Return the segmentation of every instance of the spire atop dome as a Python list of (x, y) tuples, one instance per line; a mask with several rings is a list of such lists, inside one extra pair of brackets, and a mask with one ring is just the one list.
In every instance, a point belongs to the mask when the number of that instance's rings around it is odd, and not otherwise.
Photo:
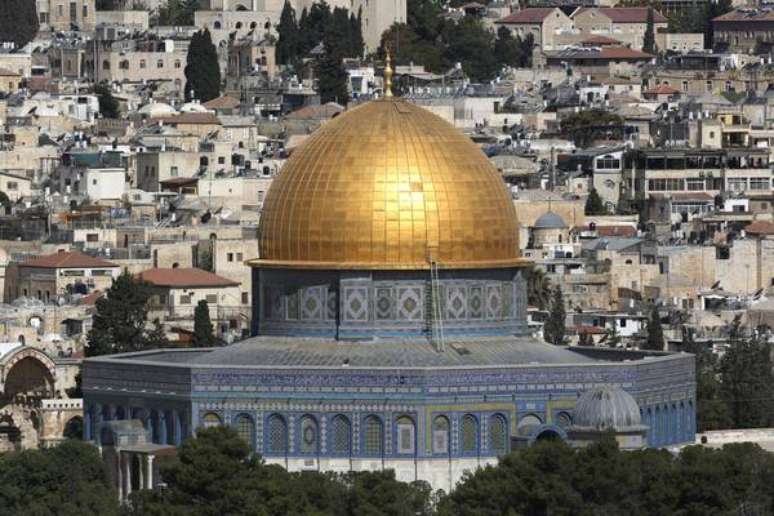
[(384, 94), (385, 98), (389, 98), (393, 97), (392, 86), (392, 82), (393, 70), (391, 66), (391, 54), (388, 48), (386, 52), (386, 63), (384, 73), (384, 80), (385, 84), (384, 89)]

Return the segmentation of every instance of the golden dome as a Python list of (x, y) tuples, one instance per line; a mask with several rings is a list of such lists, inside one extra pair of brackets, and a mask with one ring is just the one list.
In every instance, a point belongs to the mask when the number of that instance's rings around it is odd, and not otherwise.
[(271, 186), (264, 203), (260, 222), (260, 259), (253, 261), (253, 266), (319, 269), (428, 269), (430, 256), (442, 268), (482, 268), (515, 266), (525, 263), (519, 256), (517, 216), (509, 193), (494, 167), (472, 141), (439, 117), (422, 108), (401, 100), (384, 99), (367, 103), (343, 113), (323, 126), (295, 151)]

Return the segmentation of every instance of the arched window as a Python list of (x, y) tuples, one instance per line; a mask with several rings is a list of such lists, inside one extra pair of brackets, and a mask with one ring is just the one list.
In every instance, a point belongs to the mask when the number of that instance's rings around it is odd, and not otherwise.
[(555, 417), (557, 425), (562, 428), (569, 428), (572, 424), (572, 419), (570, 415), (566, 412), (559, 412)]
[(217, 30), (221, 29), (221, 22), (219, 21), (215, 21), (213, 24), (213, 28)]
[(331, 449), (334, 454), (343, 455), (349, 455), (351, 448), (351, 426), (349, 421), (344, 415), (337, 415), (332, 419), (330, 429), (330, 436)]
[(242, 22), (236, 22), (235, 27), (237, 29), (241, 29), (243, 25), (242, 26)]
[(397, 438), (397, 452), (403, 454), (413, 454), (415, 451), (415, 427), (414, 422), (409, 416), (403, 416), (398, 418), (396, 422)]
[(201, 421), (202, 421), (202, 428), (209, 428), (221, 425), (222, 423), (220, 416), (214, 413), (210, 412), (210, 413), (205, 414)]
[(433, 421), (433, 453), (441, 454), (445, 454), (449, 452), (449, 436), (450, 426), (448, 418), (444, 416), (437, 416)]
[(244, 440), (252, 448), (254, 448), (254, 442), (255, 426), (251, 417), (246, 414), (241, 414), (236, 417), (235, 422), (236, 431), (240, 438)]
[(103, 63), (103, 70), (108, 71), (109, 71), (111, 67), (110, 62), (109, 60), (104, 60)]
[(363, 447), (365, 454), (374, 456), (375, 455), (382, 455), (383, 447), (383, 424), (377, 417), (372, 415), (367, 418), (364, 426), (365, 430), (364, 435), (364, 447)]
[(274, 454), (283, 454), (287, 452), (288, 438), (287, 439), (288, 431), (287, 424), (284, 418), (278, 414), (274, 414), (268, 418), (267, 435), (268, 439), (267, 444), (267, 452)]
[(128, 70), (130, 66), (130, 64), (128, 60), (124, 60), (120, 62), (119, 67), (119, 68), (124, 70)]
[(461, 442), (462, 446), (462, 452), (468, 454), (477, 452), (478, 448), (478, 422), (473, 415), (467, 414), (463, 418), (461, 431), (462, 430)]
[(318, 427), (317, 422), (312, 416), (305, 416), (301, 419), (300, 428), (300, 437), (301, 441), (300, 446), (300, 451), (303, 453), (317, 453), (319, 440), (318, 437)]
[(489, 424), (489, 441), (490, 449), (497, 455), (504, 455), (508, 450), (508, 435), (506, 418), (500, 414), (495, 414), (490, 417)]
[(139, 63), (139, 67), (142, 69), (145, 69), (146, 67), (146, 60), (142, 59), (141, 59)]
[(256, 28), (257, 27), (257, 23), (255, 22), (251, 22), (249, 27), (250, 27), (251, 30)]

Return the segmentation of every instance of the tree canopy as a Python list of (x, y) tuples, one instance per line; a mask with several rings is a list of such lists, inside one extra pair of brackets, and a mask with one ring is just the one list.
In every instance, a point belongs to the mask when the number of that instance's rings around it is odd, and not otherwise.
[(39, 29), (39, 23), (35, 0), (2, 0), (0, 3), (0, 42), (13, 42), (17, 48), (23, 47), (35, 38)]
[(657, 306), (653, 306), (647, 324), (647, 337), (643, 349), (658, 351), (663, 351), (665, 342), (659, 310)]
[(595, 188), (591, 188), (585, 204), (585, 208), (584, 210), (586, 215), (602, 215), (607, 214), (607, 210), (600, 196)]
[(92, 327), (89, 333), (86, 351), (87, 356), (97, 356), (106, 354), (136, 351), (156, 347), (160, 344), (153, 331), (147, 329), (147, 303), (151, 295), (151, 288), (149, 284), (137, 280), (125, 271), (117, 278), (103, 296), (96, 301), (96, 312), (93, 317)]
[(74, 440), (66, 440), (57, 447), (8, 453), (0, 456), (0, 513), (42, 516), (108, 516), (120, 514), (117, 498), (97, 449), (93, 445)]
[(643, 51), (652, 54), (656, 53), (655, 33), (654, 22), (654, 10), (652, 6), (649, 6), (647, 11), (646, 24), (646, 29), (643, 40)]
[(195, 12), (200, 8), (200, 4), (199, 0), (167, 0), (165, 4), (161, 5), (158, 9), (155, 24), (162, 26), (193, 26), (195, 22)]
[(578, 147), (589, 147), (595, 139), (604, 138), (621, 138), (623, 131), (623, 121), (621, 117), (607, 111), (599, 109), (589, 109), (580, 111), (569, 116), (561, 120), (561, 134), (568, 139), (572, 140)]
[(94, 86), (94, 91), (98, 98), (100, 112), (103, 117), (114, 119), (118, 118), (120, 114), (118, 102), (112, 94), (109, 84), (105, 83), (100, 83)]
[(211, 347), (215, 345), (216, 341), (214, 330), (210, 317), (209, 308), (208, 304), (206, 300), (200, 300), (197, 305), (194, 312), (194, 331), (192, 343), (193, 347)]
[(187, 56), (187, 62), (185, 70), (186, 81), (185, 90), (185, 97), (188, 101), (195, 99), (204, 102), (217, 98), (220, 94), (221, 77), (217, 51), (212, 41), (209, 30), (197, 31), (192, 37)]
[(565, 343), (566, 323), (566, 313), (562, 291), (560, 286), (556, 285), (552, 291), (548, 318), (544, 325), (544, 340), (555, 345), (561, 345)]
[(774, 510), (774, 492), (770, 487), (774, 477), (774, 456), (753, 444), (734, 444), (716, 449), (695, 446), (684, 448), (677, 456), (663, 450), (619, 451), (612, 436), (586, 448), (574, 449), (561, 441), (548, 441), (508, 455), (496, 466), (489, 466), (468, 474), (451, 494), (440, 502), (438, 514), (442, 516), (461, 515), (491, 516), (524, 514), (539, 515), (555, 514), (572, 515), (677, 515), (766, 514)]
[(482, 82), (493, 79), (503, 66), (530, 67), (534, 42), (531, 34), (525, 38), (513, 37), (511, 31), (502, 26), (495, 36), (480, 18), (466, 16), (457, 21), (445, 18), (442, 3), (432, 0), (413, 0), (408, 2), (407, 23), (395, 23), (382, 35), (380, 51), (382, 56), (389, 47), (397, 65), (405, 65), (412, 63), (422, 65), (434, 73), (444, 73), (457, 63), (461, 64), (463, 70), (473, 81)]
[(337, 474), (312, 472), (290, 473), (278, 465), (266, 465), (230, 427), (215, 427), (198, 431), (195, 437), (187, 440), (179, 447), (177, 459), (162, 467), (161, 473), (167, 485), (164, 491), (143, 491), (132, 494), (133, 514), (148, 516), (185, 515), (199, 516), (219, 514), (277, 516), (292, 514), (338, 515), (344, 516), (380, 515), (412, 516), (430, 514), (430, 487), (424, 483), (408, 484), (397, 481), (393, 471)]

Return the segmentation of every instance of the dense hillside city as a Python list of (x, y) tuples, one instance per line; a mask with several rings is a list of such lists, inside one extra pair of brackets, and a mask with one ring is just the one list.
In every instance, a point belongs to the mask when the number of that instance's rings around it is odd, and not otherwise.
[(770, 514), (774, 512), (774, 97), (774, 5), (755, 1), (479, 0), (1, 0), (0, 19), (0, 514), (490, 515), (505, 514)]

